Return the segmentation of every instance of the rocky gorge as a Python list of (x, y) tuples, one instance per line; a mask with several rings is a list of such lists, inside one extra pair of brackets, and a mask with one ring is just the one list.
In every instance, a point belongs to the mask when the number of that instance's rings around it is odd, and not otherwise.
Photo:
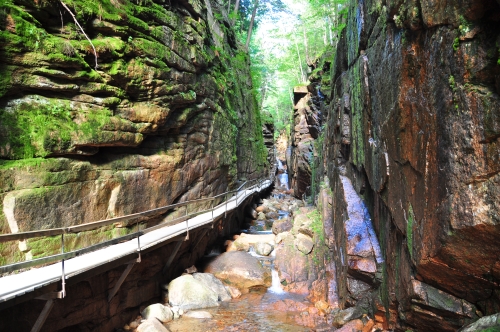
[[(275, 190), (246, 200), (241, 208), (188, 235), (188, 239), (156, 247), (141, 255), (114, 299), (107, 296), (125, 270), (123, 261), (68, 283), (67, 297), (55, 303), (41, 331), (325, 331), (498, 331), (500, 324), (500, 174), (500, 1), (350, 0), (338, 43), (311, 65), (310, 84), (294, 88), (291, 130), (275, 134), (273, 124), (261, 121), (250, 75), (248, 51), (237, 41), (224, 5), (217, 0), (164, 0), (46, 1), (3, 0), (0, 12), (0, 203), (0, 234), (68, 227), (222, 194), (251, 179), (276, 178)], [(65, 250), (73, 250), (168, 222), (186, 212), (187, 208), (65, 236)], [(0, 266), (59, 253), (61, 241), (57, 236), (0, 243)], [(30, 330), (44, 306), (35, 296), (0, 305), (0, 330)], [(194, 212), (207, 207), (202, 201), (190, 207)]]

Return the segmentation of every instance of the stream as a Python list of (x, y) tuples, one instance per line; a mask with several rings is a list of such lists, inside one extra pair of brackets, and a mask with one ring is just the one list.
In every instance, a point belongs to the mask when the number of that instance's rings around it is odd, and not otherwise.
[[(253, 331), (257, 332), (266, 331), (272, 332), (303, 331), (312, 331), (311, 329), (300, 325), (296, 322), (298, 311), (288, 311), (288, 303), (308, 303), (304, 296), (283, 291), (277, 271), (274, 266), (274, 262), (276, 255), (275, 249), (267, 256), (258, 255), (253, 247), (250, 247), (249, 253), (260, 260), (263, 266), (271, 271), (272, 277), (272, 286), (265, 291), (251, 292), (240, 297), (221, 303), (220, 307), (203, 309), (212, 315), (213, 319), (200, 319), (183, 317), (165, 324), (171, 332), (196, 332), (219, 331)], [(270, 224), (254, 221), (241, 233), (263, 235), (272, 234)], [(279, 174), (278, 181), (279, 187), (274, 191), (272, 199), (280, 201), (286, 196), (282, 191), (288, 189), (288, 176), (286, 172)], [(287, 211), (278, 210), (278, 220), (289, 216)]]

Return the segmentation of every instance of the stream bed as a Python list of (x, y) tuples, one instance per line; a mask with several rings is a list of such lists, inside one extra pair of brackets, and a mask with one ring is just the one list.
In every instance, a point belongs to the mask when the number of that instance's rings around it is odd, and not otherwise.
[[(257, 254), (252, 246), (248, 252), (260, 261), (265, 268), (269, 269), (272, 275), (272, 285), (265, 291), (257, 291), (244, 294), (237, 298), (221, 303), (219, 307), (203, 309), (214, 317), (210, 319), (201, 319), (182, 317), (167, 324), (166, 325), (171, 332), (193, 332), (224, 331), (289, 332), (314, 331), (297, 323), (297, 316), (301, 314), (299, 310), (294, 310), (292, 303), (308, 303), (305, 296), (284, 291), (274, 264), (276, 250), (273, 250), (269, 256), (262, 256)], [(252, 223), (241, 233), (258, 235), (273, 234), (270, 229), (257, 221)], [(288, 217), (288, 212), (278, 210), (279, 219)], [(276, 199), (285, 198), (283, 197), (273, 197)]]
[(289, 293), (276, 294), (269, 291), (263, 293), (252, 293), (244, 294), (239, 298), (224, 302), (217, 308), (202, 309), (212, 314), (213, 319), (199, 319), (182, 317), (167, 324), (168, 329), (172, 332), (244, 331), (267, 331), (272, 332), (312, 331), (311, 329), (298, 325), (295, 321), (296, 312), (292, 313), (275, 310), (274, 304), (287, 299), (291, 299), (297, 301), (304, 301), (303, 296)]

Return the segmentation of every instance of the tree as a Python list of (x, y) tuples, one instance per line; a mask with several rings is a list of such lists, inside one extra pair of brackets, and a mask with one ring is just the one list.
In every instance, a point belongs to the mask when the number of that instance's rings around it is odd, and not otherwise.
[(249, 45), (252, 33), (252, 29), (254, 24), (256, 14), (259, 2), (259, 0), (255, 0), (254, 3), (254, 7), (252, 13), (250, 24), (247, 35), (247, 39), (246, 41), (245, 48), (248, 50)]

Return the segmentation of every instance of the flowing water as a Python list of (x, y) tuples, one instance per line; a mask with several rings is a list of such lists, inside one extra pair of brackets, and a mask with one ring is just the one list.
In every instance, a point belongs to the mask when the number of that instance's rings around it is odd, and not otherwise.
[(224, 331), (279, 332), (293, 332), (310, 331), (312, 330), (296, 324), (294, 317), (297, 313), (291, 313), (275, 310), (273, 306), (274, 303), (285, 299), (292, 299), (298, 301), (303, 300), (303, 297), (289, 293), (277, 294), (269, 291), (265, 293), (251, 293), (243, 295), (240, 298), (221, 303), (220, 307), (205, 309), (203, 310), (212, 313), (213, 319), (203, 319), (183, 318), (170, 322), (167, 326), (171, 332), (207, 332)]
[(288, 190), (290, 189), (289, 185), (289, 181), (287, 171), (280, 159), (277, 159), (278, 169), (278, 173), (277, 177), (278, 183), (278, 187), (282, 188), (283, 189)]
[[(274, 249), (269, 256), (259, 256), (252, 246), (248, 252), (259, 259), (264, 267), (270, 269), (272, 276), (272, 285), (264, 292), (253, 292), (243, 295), (239, 298), (224, 302), (218, 307), (214, 308), (202, 309), (212, 314), (213, 319), (196, 319), (183, 317), (166, 324), (171, 332), (205, 332), (226, 331), (259, 332), (293, 332), (312, 331), (312, 329), (297, 324), (296, 319), (300, 312), (283, 310), (283, 307), (287, 308), (287, 301), (291, 300), (304, 303), (305, 296), (286, 292), (282, 288), (278, 274), (274, 266), (276, 253)], [(248, 229), (241, 232), (252, 234), (271, 234), (271, 230), (261, 231), (255, 230), (255, 225), (251, 225)], [(279, 220), (287, 216), (288, 212), (279, 210)]]

